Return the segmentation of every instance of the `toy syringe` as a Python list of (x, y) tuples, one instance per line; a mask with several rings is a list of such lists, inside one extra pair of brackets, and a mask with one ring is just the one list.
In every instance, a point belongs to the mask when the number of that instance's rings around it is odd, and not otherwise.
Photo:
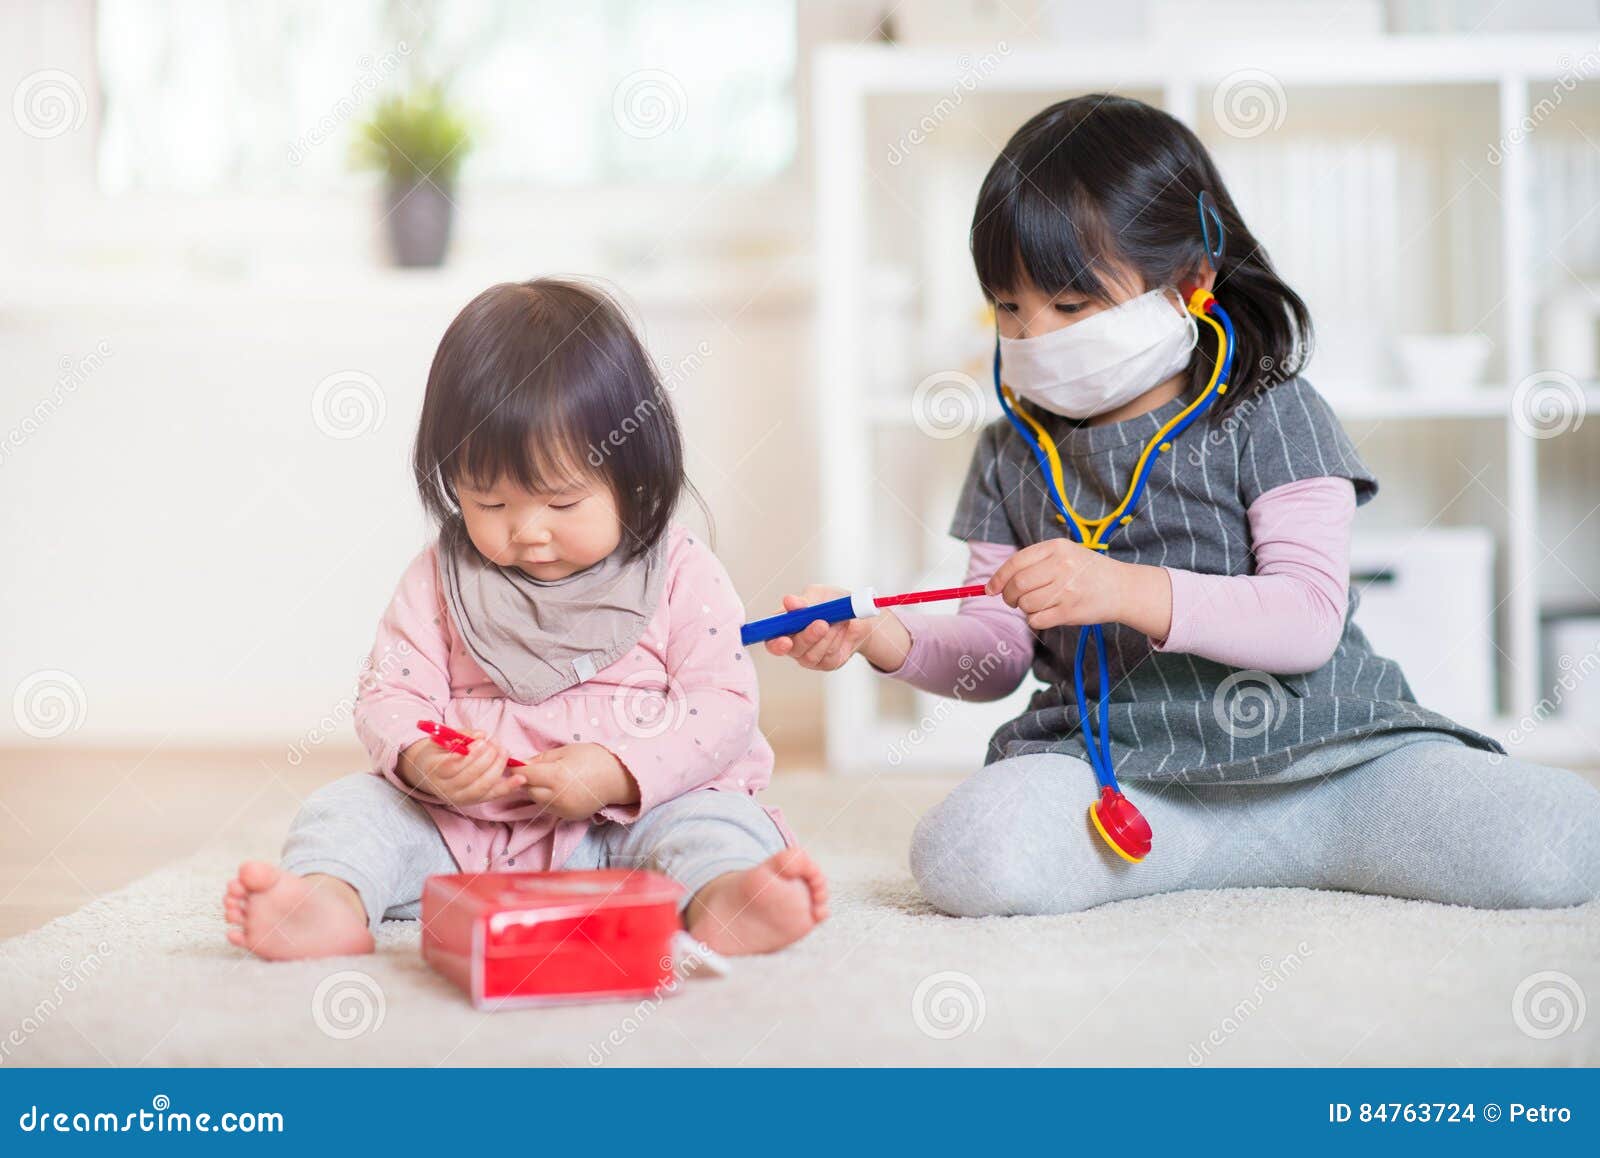
[(977, 585), (921, 591), (879, 597), (873, 588), (748, 623), (741, 627), (741, 641), (747, 645), (798, 633), (815, 621), (834, 623), (877, 615), (881, 608), (981, 596), (986, 594), (985, 585)]

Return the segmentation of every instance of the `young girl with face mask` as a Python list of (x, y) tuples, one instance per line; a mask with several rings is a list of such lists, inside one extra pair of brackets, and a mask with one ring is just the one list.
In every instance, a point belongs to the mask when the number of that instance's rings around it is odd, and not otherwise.
[[(1378, 484), (1327, 404), (1302, 375), (1313, 333), (1305, 304), (1276, 274), (1198, 138), (1176, 119), (1137, 100), (1097, 94), (1064, 101), (1039, 113), (1011, 138), (981, 187), (970, 236), (978, 278), (996, 313), (999, 374), (1018, 413), (983, 430), (949, 531), (969, 545), (968, 584), (985, 584), (992, 597), (965, 601), (955, 616), (894, 611), (833, 625), (820, 622), (766, 646), (815, 670), (834, 670), (858, 652), (884, 674), (933, 693), (978, 701), (1003, 698), (1031, 671), (1046, 685), (992, 737), (983, 767), (921, 820), (911, 845), (911, 869), (929, 902), (954, 915), (1062, 913), (1157, 892), (1232, 886), (1304, 886), (1358, 891), (1492, 908), (1570, 906), (1600, 895), (1600, 794), (1574, 774), (1510, 759), (1496, 742), (1416, 703), (1399, 665), (1375, 653), (1354, 621), (1348, 562), (1352, 517)], [(1156, 445), (1144, 489), (1105, 551), (1076, 542), (1056, 501), (1089, 520), (1118, 508), (1153, 437), (1201, 396), (1211, 381), (1219, 344), (1184, 306), (1195, 290), (1211, 291), (1231, 320), (1234, 354), (1228, 389), (1178, 439)], [(1114, 774), (1154, 831), (1153, 851), (1135, 864), (1100, 838), (1085, 807), (1098, 791), (1088, 743), (1096, 743), (1102, 696)], [(1079, 624), (1103, 624), (1106, 677), (1084, 664), (1086, 720), (1074, 688)], [(843, 593), (818, 585), (784, 599), (790, 611)], [(1031, 445), (1026, 427), (1055, 449), (1057, 468)]]

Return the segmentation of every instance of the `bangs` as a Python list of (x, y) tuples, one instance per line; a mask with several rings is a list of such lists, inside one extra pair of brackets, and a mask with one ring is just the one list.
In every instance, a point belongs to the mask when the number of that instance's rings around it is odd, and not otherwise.
[(594, 326), (592, 302), (565, 299), (548, 289), (537, 297), (508, 287), (490, 300), (468, 306), (471, 328), (457, 336), (454, 371), (436, 383), (447, 391), (448, 404), (436, 407), (428, 427), (428, 453), (446, 484), (488, 489), (504, 479), (534, 494), (553, 494), (592, 477), (597, 473), (587, 462), (588, 448), (598, 444), (618, 425), (628, 398), (654, 389), (654, 380), (628, 381), (649, 371), (631, 364), (625, 353), (609, 353), (587, 333)]
[(526, 391), (516, 391), (469, 429), (465, 421), (445, 421), (435, 430), (443, 445), (456, 448), (439, 455), (440, 472), (453, 489), (458, 485), (485, 492), (504, 480), (532, 494), (553, 495), (593, 480), (597, 472), (585, 462), (585, 447), (593, 442), (578, 428), (582, 415), (554, 415), (541, 406), (537, 433), (530, 437), (527, 422), (528, 395)]
[(543, 279), (492, 287), (468, 304), (447, 329), (433, 361), (412, 459), (423, 506), (442, 525), (460, 515), (457, 485), (485, 491), (504, 481), (540, 496), (598, 482), (610, 490), (637, 552), (650, 547), (663, 535), (685, 483), (682, 446), (676, 419), (653, 365), (618, 306), (599, 290), (571, 280)]
[(1102, 95), (1048, 108), (1017, 131), (989, 169), (979, 192), (970, 238), (979, 284), (987, 295), (1015, 293), (1030, 281), (1046, 294), (1077, 293), (1104, 302), (1111, 302), (1116, 269), (1126, 263), (1115, 207), (1104, 202), (1109, 171), (1126, 162), (1126, 143), (1094, 113), (1126, 103)]
[[(1110, 252), (1099, 213), (1080, 184), (1064, 175), (1049, 172), (1067, 163), (1059, 150), (1033, 166), (1031, 157), (1000, 158), (990, 172), (980, 193), (970, 236), (971, 249), (979, 282), (989, 299), (1016, 291), (1029, 282), (1049, 296), (1070, 291), (1104, 302), (1111, 298), (1105, 273)], [(1066, 196), (1053, 198), (1042, 191), (1046, 188), (1064, 189)]]

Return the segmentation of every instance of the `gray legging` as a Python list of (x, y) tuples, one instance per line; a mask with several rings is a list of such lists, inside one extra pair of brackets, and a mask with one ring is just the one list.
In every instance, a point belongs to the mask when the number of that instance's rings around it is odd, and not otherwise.
[(1228, 887), (1293, 886), (1343, 890), (1490, 908), (1546, 908), (1576, 905), (1600, 896), (1600, 792), (1574, 773), (1497, 756), (1453, 742), (1420, 741), (1397, 747), (1342, 770), (1293, 781), (1249, 784), (1124, 783), (1124, 789), (1150, 822), (1155, 834), (1153, 853), (1139, 865), (1120, 860), (1093, 831), (1086, 809), (1096, 790), (1093, 772), (1085, 762), (1067, 755), (1041, 754), (1007, 758), (982, 768), (921, 819), (910, 852), (912, 871), (927, 901), (951, 915), (1061, 914), (1160, 892)]
[[(418, 919), (424, 883), (429, 875), (458, 873), (457, 865), (426, 809), (380, 776), (358, 772), (324, 785), (304, 801), (286, 837), (281, 867), (296, 874), (323, 873), (345, 881), (358, 891), (374, 932), (384, 919)], [(682, 906), (705, 884), (721, 874), (754, 866), (785, 847), (783, 834), (755, 798), (746, 794), (705, 789), (693, 791), (654, 807), (629, 826), (607, 821), (593, 824), (561, 868), (645, 867), (667, 874), (685, 887)]]

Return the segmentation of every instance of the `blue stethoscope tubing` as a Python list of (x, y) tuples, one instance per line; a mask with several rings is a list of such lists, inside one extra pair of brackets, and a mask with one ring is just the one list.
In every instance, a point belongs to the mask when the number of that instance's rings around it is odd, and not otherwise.
[[(1074, 660), (1074, 691), (1090, 762), (1100, 786), (1121, 793), (1111, 758), (1109, 716), (1110, 675), (1102, 623), (1080, 625)], [(1075, 542), (1084, 543), (1078, 521), (1070, 511), (1058, 487), (1047, 454), (1007, 400), (1002, 384), (1000, 344), (997, 334), (993, 362), (995, 392), (1008, 421), (1029, 446), (1045, 480), (1049, 496)], [(1207, 396), (1163, 437), (1168, 440), (1175, 439), (1206, 411), (1229, 384), (1235, 351), (1234, 327), (1226, 311), (1211, 297), (1207, 312), (1214, 313), (1224, 332), (1223, 366)], [(1090, 715), (1084, 677), (1084, 660), (1091, 640), (1094, 645), (1098, 677), (1096, 714)], [(1161, 452), (1148, 456), (1132, 487), (1123, 515), (1133, 514)], [(1100, 538), (1106, 544), (1122, 523), (1114, 521)]]

